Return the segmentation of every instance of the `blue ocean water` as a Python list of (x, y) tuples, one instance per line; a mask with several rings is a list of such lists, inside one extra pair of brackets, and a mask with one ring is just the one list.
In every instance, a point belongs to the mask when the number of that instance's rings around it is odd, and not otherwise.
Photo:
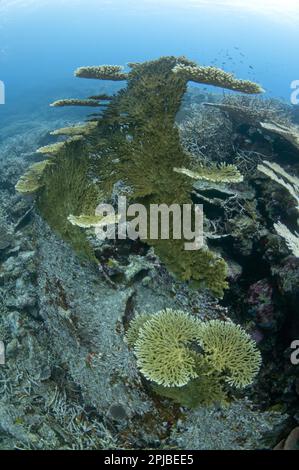
[(231, 0), (214, 1), (198, 0), (113, 0), (41, 0), (31, 1), (5, 0), (0, 3), (0, 78), (6, 85), (6, 106), (0, 106), (0, 120), (11, 114), (27, 114), (39, 106), (46, 107), (49, 101), (60, 97), (85, 96), (89, 91), (98, 90), (99, 84), (93, 81), (80, 80), (73, 77), (73, 70), (82, 65), (111, 64), (125, 64), (130, 61), (142, 61), (156, 58), (162, 55), (185, 55), (203, 65), (213, 64), (234, 73), (240, 78), (250, 79), (261, 83), (269, 96), (290, 100), (290, 83), (299, 78), (298, 62), (299, 20), (295, 2)]

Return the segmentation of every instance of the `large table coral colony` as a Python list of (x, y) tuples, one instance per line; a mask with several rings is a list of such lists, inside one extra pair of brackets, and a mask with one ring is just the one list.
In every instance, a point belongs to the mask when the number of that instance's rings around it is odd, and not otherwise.
[[(155, 61), (129, 64), (130, 72), (126, 73), (118, 66), (81, 67), (74, 73), (77, 77), (128, 82), (126, 86), (114, 96), (98, 95), (83, 100), (66, 99), (53, 102), (54, 107), (79, 105), (102, 108), (102, 114), (96, 114), (84, 125), (55, 130), (52, 135), (66, 135), (68, 140), (37, 149), (39, 153), (47, 155), (47, 159), (33, 165), (17, 184), (16, 189), (23, 194), (36, 194), (37, 207), (50, 226), (72, 245), (80, 253), (93, 258), (94, 254), (84, 229), (96, 225), (95, 210), (99, 203), (112, 201), (112, 194), (125, 194), (129, 203), (141, 203), (147, 208), (152, 204), (192, 204), (191, 195), (194, 180), (203, 180), (215, 183), (239, 183), (243, 178), (236, 166), (225, 164), (208, 166), (199, 163), (182, 149), (175, 120), (189, 81), (208, 84), (249, 94), (262, 93), (261, 87), (249, 81), (239, 80), (219, 69), (212, 67), (200, 67), (184, 57), (163, 57)], [(155, 391), (190, 406), (213, 400), (225, 400), (223, 385), (226, 382), (237, 387), (244, 387), (252, 382), (260, 367), (260, 355), (251, 339), (239, 326), (219, 321), (203, 323), (182, 312), (167, 310), (152, 316), (144, 315), (133, 320), (127, 335), (129, 346), (134, 348), (138, 366), (146, 379), (151, 381)], [(189, 280), (197, 286), (207, 288), (215, 295), (221, 297), (226, 286), (227, 267), (225, 261), (206, 246), (196, 251), (184, 251), (184, 240), (173, 240), (171, 234), (169, 240), (146, 239), (169, 270), (183, 280)], [(203, 352), (199, 353), (198, 344)]]
[[(204, 179), (217, 182), (237, 182), (243, 179), (236, 168), (230, 165), (204, 167), (195, 162), (181, 147), (178, 130), (175, 126), (175, 118), (180, 106), (189, 81), (207, 84), (249, 94), (255, 94), (263, 91), (260, 86), (249, 81), (239, 80), (232, 75), (214, 67), (201, 67), (184, 57), (163, 57), (157, 60), (143, 63), (129, 63), (130, 71), (126, 74), (120, 66), (107, 66), (81, 67), (74, 73), (78, 77), (118, 81), (127, 80), (127, 86), (114, 96), (98, 95), (83, 100), (67, 99), (54, 102), (52, 106), (65, 106), (72, 105), (102, 107), (102, 115), (86, 125), (58, 130), (53, 134), (69, 136), (67, 140), (37, 150), (49, 157), (44, 162), (33, 165), (17, 184), (17, 191), (28, 194), (37, 193), (37, 206), (48, 223), (80, 252), (92, 256), (92, 251), (81, 228), (75, 225), (77, 216), (81, 227), (80, 216), (94, 216), (96, 207), (103, 199), (108, 200), (116, 183), (121, 181), (129, 202), (139, 202), (147, 207), (151, 204), (191, 204), (191, 192), (194, 179)], [(148, 238), (145, 242), (154, 247), (156, 253), (171, 271), (183, 280), (190, 280), (197, 285), (208, 288), (214, 294), (221, 297), (226, 286), (227, 267), (225, 261), (206, 247), (197, 251), (185, 251), (183, 240), (152, 240)]]

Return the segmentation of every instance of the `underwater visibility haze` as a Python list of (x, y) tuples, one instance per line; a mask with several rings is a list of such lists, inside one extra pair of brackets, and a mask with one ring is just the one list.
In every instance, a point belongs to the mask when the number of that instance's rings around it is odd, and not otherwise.
[(0, 450), (168, 450), (297, 450), (299, 446), (299, 73), (298, 65), (299, 13), (296, 1), (202, 0), (52, 0), (1, 0), (0, 11)]

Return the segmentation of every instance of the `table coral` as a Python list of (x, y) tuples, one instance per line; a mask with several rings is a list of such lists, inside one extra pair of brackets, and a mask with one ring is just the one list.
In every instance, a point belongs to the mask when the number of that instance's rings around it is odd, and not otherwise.
[[(189, 79), (246, 93), (259, 93), (263, 90), (257, 85), (251, 82), (239, 80), (219, 69), (212, 67), (197, 67), (195, 63), (183, 57), (163, 57), (154, 61), (132, 64), (130, 72), (124, 73), (120, 66), (102, 66), (82, 67), (74, 73), (79, 77), (112, 80), (127, 80), (127, 86), (114, 96), (97, 122), (97, 126), (80, 141), (61, 146), (57, 153), (55, 170), (48, 171), (44, 176), (44, 185), (38, 200), (38, 206), (42, 214), (52, 227), (81, 252), (91, 252), (81, 230), (77, 227), (71, 226), (67, 219), (71, 213), (76, 217), (93, 215), (99, 202), (98, 194), (104, 192), (108, 199), (116, 183), (121, 181), (131, 189), (129, 203), (138, 202), (147, 208), (152, 204), (191, 204), (192, 181), (184, 175), (174, 172), (173, 168), (189, 168), (191, 163), (191, 157), (184, 152), (180, 142), (179, 131), (174, 125)], [(195, 281), (198, 286), (209, 289), (214, 294), (221, 297), (227, 285), (226, 278), (227, 270), (225, 261), (218, 255), (206, 248), (191, 253), (184, 250), (184, 240), (154, 240), (147, 238), (146, 242), (155, 249), (168, 268), (182, 279)], [(52, 106), (91, 104), (96, 106), (97, 100), (73, 100), (56, 101)]]

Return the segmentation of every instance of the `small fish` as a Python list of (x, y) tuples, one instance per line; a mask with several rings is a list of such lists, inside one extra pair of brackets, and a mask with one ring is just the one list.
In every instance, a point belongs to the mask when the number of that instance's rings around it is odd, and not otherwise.
[(255, 68), (253, 66), (249, 65), (249, 68), (253, 70)]

